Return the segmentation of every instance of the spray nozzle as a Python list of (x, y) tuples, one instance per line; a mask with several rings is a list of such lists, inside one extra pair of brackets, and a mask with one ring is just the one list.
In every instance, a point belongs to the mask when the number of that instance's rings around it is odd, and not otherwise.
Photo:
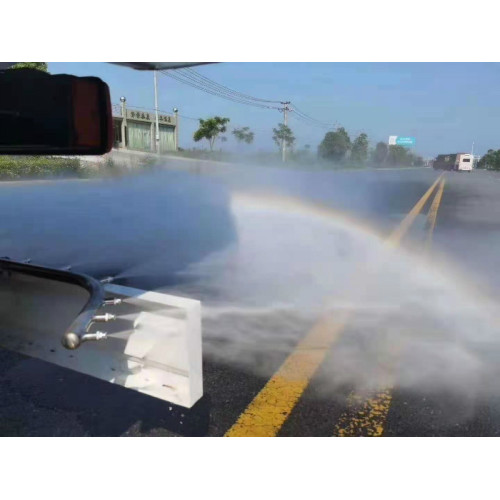
[(116, 319), (116, 316), (112, 314), (108, 313), (107, 313), (103, 315), (97, 315), (92, 318), (92, 321), (95, 322), (106, 322), (111, 321)]
[(96, 331), (98, 332), (84, 334), (81, 338), (82, 342), (94, 340), (96, 341), (100, 340), (104, 340), (107, 339), (107, 334), (106, 332)]
[(122, 299), (118, 298), (111, 298), (113, 299), (108, 299), (104, 300), (103, 304), (104, 306), (113, 305), (117, 305), (122, 303), (123, 301)]

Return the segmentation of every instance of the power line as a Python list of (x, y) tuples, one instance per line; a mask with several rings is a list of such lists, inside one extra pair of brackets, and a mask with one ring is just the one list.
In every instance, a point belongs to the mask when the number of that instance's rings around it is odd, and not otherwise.
[(260, 102), (269, 103), (280, 104), (282, 101), (257, 98), (231, 89), (228, 87), (218, 83), (202, 75), (191, 68), (186, 68), (184, 72), (188, 72), (200, 80), (204, 81), (209, 85), (215, 88), (219, 88), (221, 91), (225, 91), (232, 94), (251, 100)]
[[(182, 83), (214, 96), (236, 103), (254, 107), (261, 109), (272, 109), (282, 112), (284, 108), (270, 104), (285, 104), (284, 101), (265, 99), (258, 98), (232, 89), (224, 85), (218, 83), (202, 75), (191, 68), (183, 68), (173, 71), (159, 70), (161, 74)], [(330, 124), (317, 119), (304, 112), (293, 103), (286, 101), (286, 105), (291, 104), (293, 106), (287, 110), (293, 112), (292, 116), (297, 121), (303, 124), (318, 128), (332, 130), (337, 124)], [(179, 115), (180, 117), (192, 120), (199, 120), (195, 118)], [(151, 110), (148, 108), (143, 108), (136, 106), (128, 106), (132, 108)], [(165, 113), (165, 111), (160, 112)]]
[[(332, 130), (334, 129), (336, 125), (335, 123), (331, 124), (326, 124), (314, 122), (302, 116), (301, 114), (295, 112), (290, 115), (295, 119), (295, 120), (312, 127), (318, 128), (324, 130)], [(294, 111), (296, 110), (291, 110)]]
[(197, 82), (192, 78), (187, 77), (183, 74), (182, 76), (178, 74), (179, 70), (174, 72), (170, 72), (162, 71), (160, 73), (173, 79), (185, 84), (193, 87), (210, 94), (230, 101), (255, 107), (263, 109), (279, 109), (275, 106), (271, 106), (250, 101), (246, 99), (220, 92), (220, 91), (210, 88)]
[[(283, 101), (279, 101), (257, 98), (241, 92), (233, 90), (226, 86), (218, 83), (202, 75), (191, 68), (178, 69), (174, 72), (161, 71), (161, 73), (180, 82), (207, 93), (236, 103), (243, 104), (263, 109), (274, 109), (279, 111), (283, 111), (282, 107), (268, 105), (271, 104), (283, 104)], [(324, 129), (331, 129), (336, 125), (326, 123), (310, 116), (292, 103), (293, 107), (287, 110), (294, 112), (294, 118), (299, 121), (307, 125)]]
[(274, 109), (269, 106), (262, 105), (255, 103), (249, 102), (245, 100), (233, 97), (226, 94), (222, 94), (219, 92), (198, 84), (193, 81), (181, 77), (177, 75), (169, 74), (171, 73), (162, 72), (162, 74), (180, 82), (212, 95), (237, 103), (249, 105), (263, 109)]
[(331, 127), (335, 125), (334, 124), (330, 124), (317, 119), (312, 117), (306, 113), (304, 112), (293, 103), (292, 104), (293, 108), (292, 108), (295, 113), (300, 116), (305, 120), (310, 122), (311, 124), (315, 124), (328, 128), (333, 128)]
[(227, 88), (209, 80), (205, 81), (197, 76), (193, 75), (186, 71), (177, 71), (176, 74), (181, 76), (191, 81), (192, 83), (200, 86), (222, 95), (235, 99), (239, 101), (244, 101), (250, 104), (258, 104), (263, 107), (263, 103), (279, 103), (279, 101), (270, 101), (252, 97)]
[(302, 116), (293, 112), (295, 110), (292, 110), (292, 113), (290, 116), (297, 121), (301, 123), (306, 125), (324, 130), (330, 130), (334, 128), (334, 126), (332, 125), (321, 124), (314, 122), (312, 122), (306, 119)]
[[(226, 90), (217, 84), (208, 83), (195, 76), (192, 75), (187, 72), (177, 71), (176, 74), (178, 77), (179, 75), (188, 80), (194, 84), (214, 92), (218, 94), (226, 96), (240, 101), (245, 101), (251, 103), (255, 102), (252, 98), (248, 98), (238, 94), (236, 91)], [(261, 106), (263, 105), (259, 103)]]
[(293, 103), (292, 104), (293, 108), (296, 113), (301, 115), (305, 118), (313, 122), (315, 122), (319, 124), (330, 126), (331, 125), (327, 123), (312, 117), (303, 111), (297, 106)]
[[(292, 109), (293, 112), (290, 116), (296, 121), (303, 124), (323, 129), (329, 129), (334, 128), (335, 124), (328, 127), (326, 124), (320, 124), (310, 121), (306, 119), (299, 113), (297, 113), (295, 109)], [(127, 109), (136, 109), (154, 112), (153, 108), (144, 107), (127, 104)], [(200, 118), (193, 117), (179, 114), (178, 116), (181, 118), (198, 122)], [(120, 112), (120, 104), (113, 104), (113, 110), (119, 112)], [(265, 129), (252, 127), (252, 129), (261, 132), (268, 132)], [(171, 112), (163, 110), (159, 110), (160, 113), (168, 114)], [(243, 127), (243, 125), (235, 123), (231, 124), (237, 127)], [(283, 108), (279, 108), (280, 111), (283, 111)]]

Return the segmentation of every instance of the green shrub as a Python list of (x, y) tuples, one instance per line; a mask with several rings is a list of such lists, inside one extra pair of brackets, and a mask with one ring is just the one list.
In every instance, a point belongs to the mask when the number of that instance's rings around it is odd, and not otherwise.
[(0, 180), (32, 179), (47, 178), (80, 177), (83, 175), (83, 171), (80, 160), (76, 158), (68, 158), (45, 156), (0, 156)]

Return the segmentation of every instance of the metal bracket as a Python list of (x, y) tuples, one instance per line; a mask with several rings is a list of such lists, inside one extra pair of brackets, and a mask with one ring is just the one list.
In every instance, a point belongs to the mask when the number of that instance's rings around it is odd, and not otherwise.
[(76, 349), (84, 342), (90, 340), (100, 340), (107, 337), (104, 335), (99, 336), (87, 334), (88, 330), (98, 309), (103, 305), (105, 298), (105, 293), (102, 284), (97, 280), (85, 274), (72, 272), (64, 270), (30, 264), (30, 258), (23, 262), (18, 262), (3, 258), (0, 261), (0, 270), (4, 270), (8, 272), (16, 272), (42, 278), (45, 278), (76, 285), (81, 287), (88, 291), (90, 295), (88, 300), (80, 312), (64, 334), (61, 340), (63, 346), (68, 349)]

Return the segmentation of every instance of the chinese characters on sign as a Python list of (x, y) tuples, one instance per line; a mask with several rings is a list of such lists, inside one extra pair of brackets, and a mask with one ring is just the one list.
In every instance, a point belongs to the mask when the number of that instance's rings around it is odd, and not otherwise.
[[(153, 113), (144, 112), (138, 111), (128, 111), (128, 116), (132, 119), (137, 119), (149, 121), (154, 121), (155, 117)], [(159, 121), (160, 122), (172, 124), (172, 117), (167, 115), (159, 115), (158, 119)]]

